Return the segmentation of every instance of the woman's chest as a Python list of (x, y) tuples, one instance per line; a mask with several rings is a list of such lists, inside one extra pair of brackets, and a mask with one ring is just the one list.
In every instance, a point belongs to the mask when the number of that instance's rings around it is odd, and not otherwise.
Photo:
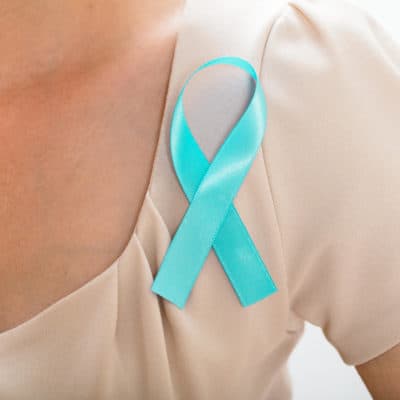
[(135, 70), (129, 71), (127, 64), (111, 66), (69, 79), (44, 82), (36, 88), (28, 88), (22, 93), (1, 96), (0, 105), (3, 117), (0, 122), (1, 153), (0, 162), (0, 332), (14, 327), (38, 313), (60, 298), (75, 290), (110, 266), (125, 247), (132, 233), (146, 192), (159, 131), (169, 73), (171, 46), (160, 59), (157, 70), (145, 72)]

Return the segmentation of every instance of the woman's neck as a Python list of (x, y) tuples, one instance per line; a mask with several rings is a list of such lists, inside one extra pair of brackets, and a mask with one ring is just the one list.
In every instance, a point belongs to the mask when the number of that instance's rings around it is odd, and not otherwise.
[(59, 74), (63, 75), (83, 70), (102, 63), (127, 51), (133, 51), (154, 39), (158, 35), (162, 34), (165, 25), (171, 23), (181, 9), (183, 0), (74, 0), (64, 1), (42, 0), (31, 2), (23, 0), (14, 0), (0, 3), (0, 92), (11, 88), (24, 87), (38, 82), (45, 77)]

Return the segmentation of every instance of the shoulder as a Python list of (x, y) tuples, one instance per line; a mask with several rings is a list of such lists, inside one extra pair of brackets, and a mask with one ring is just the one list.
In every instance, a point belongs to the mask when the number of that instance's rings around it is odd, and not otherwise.
[(318, 45), (319, 51), (326, 53), (329, 49), (332, 58), (355, 55), (352, 51), (356, 48), (360, 50), (365, 49), (377, 49), (383, 46), (388, 48), (387, 55), (396, 58), (396, 62), (400, 63), (399, 46), (386, 30), (384, 24), (368, 11), (348, 0), (292, 0), (281, 3), (280, 12), (276, 14), (275, 20), (271, 28), (266, 47), (274, 45), (279, 40), (286, 40), (287, 44), (298, 45), (305, 43)]
[[(304, 145), (317, 145), (322, 146), (335, 139), (335, 145), (339, 135), (346, 135), (346, 147), (339, 148), (341, 155), (350, 146), (370, 136), (370, 147), (375, 142), (377, 125), (388, 127), (381, 135), (391, 135), (391, 140), (399, 140), (393, 130), (400, 89), (400, 42), (396, 42), (382, 23), (366, 11), (348, 1), (339, 0), (294, 0), (287, 2), (271, 28), (265, 48), (260, 70), (261, 81), (265, 87), (269, 108), (272, 113), (270, 120), (274, 124), (274, 116), (277, 122), (287, 125), (292, 120), (297, 132), (302, 134), (301, 140)], [(291, 140), (293, 133), (285, 132), (284, 136)]]
[[(261, 80), (265, 89), (269, 113), (268, 127), (263, 146), (276, 196), (281, 209), (298, 207), (301, 203), (290, 201), (294, 194), (299, 199), (304, 198), (303, 218), (307, 221), (315, 221), (315, 209), (319, 207), (323, 219), (334, 218), (333, 225), (341, 223), (340, 230), (346, 230), (349, 226), (349, 212), (353, 209), (354, 230), (361, 216), (359, 204), (363, 204), (366, 214), (379, 216), (379, 195), (375, 191), (371, 197), (371, 187), (385, 188), (389, 197), (400, 192), (394, 189), (393, 184), (400, 167), (396, 151), (400, 145), (398, 108), (400, 88), (400, 46), (386, 31), (383, 25), (365, 11), (346, 1), (316, 0), (295, 0), (288, 2), (271, 30), (265, 50), (261, 70)], [(346, 201), (347, 207), (341, 208), (342, 218), (338, 218), (338, 200)]]
[[(400, 260), (399, 246), (400, 200), (400, 159), (397, 154), (400, 145), (398, 104), (400, 100), (400, 45), (372, 15), (348, 2), (325, 0), (296, 0), (288, 2), (271, 29), (265, 49), (261, 70), (261, 80), (264, 86), (268, 105), (268, 126), (263, 145), (263, 152), (281, 234), (292, 307), (299, 315), (323, 328), (326, 335), (339, 351), (346, 362), (357, 365), (399, 342), (399, 300), (398, 267)], [(371, 314), (378, 316), (372, 323)]]

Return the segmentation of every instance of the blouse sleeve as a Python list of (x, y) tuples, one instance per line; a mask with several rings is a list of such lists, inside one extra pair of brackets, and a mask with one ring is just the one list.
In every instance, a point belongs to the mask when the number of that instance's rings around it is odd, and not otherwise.
[(335, 347), (346, 364), (357, 365), (377, 356), (400, 342), (400, 45), (373, 16), (348, 2), (335, 1), (295, 0), (289, 3), (272, 27), (266, 45), (260, 73), (268, 104), (268, 125), (262, 148), (281, 234), (291, 308), (299, 317), (321, 327), (328, 341)]

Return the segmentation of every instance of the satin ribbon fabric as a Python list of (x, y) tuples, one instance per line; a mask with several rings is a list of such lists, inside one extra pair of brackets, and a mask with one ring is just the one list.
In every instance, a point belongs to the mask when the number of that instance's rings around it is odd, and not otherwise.
[[(168, 248), (151, 288), (153, 292), (165, 298), (180, 308), (184, 307), (209, 252), (213, 248), (242, 306), (248, 306), (276, 292), (277, 288), (272, 279), (233, 203), (235, 197), (258, 151), (266, 130), (267, 112), (265, 97), (256, 72), (249, 62), (239, 57), (219, 57), (208, 61), (193, 71), (182, 87), (173, 112), (170, 134), (170, 150), (175, 171), (184, 192), (190, 204)], [(255, 88), (251, 99), (245, 111), (218, 150), (213, 160), (209, 162), (192, 134), (184, 113), (183, 96), (186, 86), (194, 75), (204, 69), (217, 64), (229, 64), (240, 68), (247, 72), (255, 81)]]

